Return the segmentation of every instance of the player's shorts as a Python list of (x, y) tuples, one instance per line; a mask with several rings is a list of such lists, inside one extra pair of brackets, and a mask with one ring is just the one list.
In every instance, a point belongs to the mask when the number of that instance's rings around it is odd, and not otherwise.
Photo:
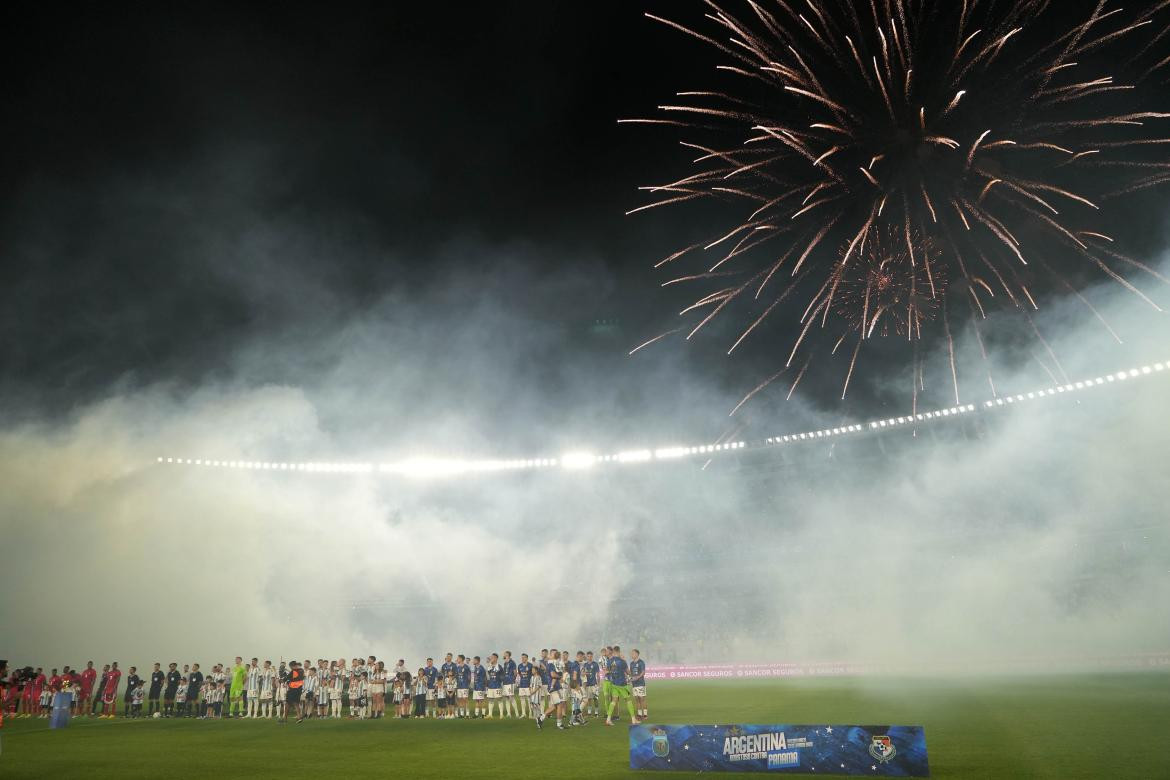
[(498, 699), (502, 697), (502, 690), (499, 688), (489, 688), (486, 693), (488, 699)]
[(385, 688), (384, 684), (375, 684), (370, 687), (370, 693), (375, 695), (378, 694), (385, 694)]
[(530, 688), (526, 687), (521, 687), (517, 689), (518, 695), (526, 697), (530, 695)]
[(456, 689), (456, 697), (459, 699), (467, 699), (469, 693), (468, 689)]
[(590, 685), (585, 687), (585, 692), (587, 696), (595, 698), (599, 696), (600, 686), (598, 685)]
[(485, 698), (485, 690), (474, 690), (473, 693), (473, 701), (483, 701)]
[(435, 701), (436, 697), (435, 691), (432, 689), (427, 691), (426, 696), (426, 701)]
[(297, 688), (298, 689), (289, 689), (287, 693), (287, 701), (290, 703), (299, 703), (301, 699), (301, 689)]
[(635, 697), (642, 698), (646, 697), (646, 686), (636, 686), (632, 687), (632, 695)]
[(317, 692), (317, 699), (318, 705), (322, 706), (328, 704), (330, 700), (330, 692), (326, 690)]
[(258, 688), (254, 689), (246, 689), (246, 697), (249, 699), (258, 699), (260, 696), (260, 692)]
[(503, 684), (502, 689), (502, 695), (506, 697), (512, 697), (514, 694), (514, 684)]
[(612, 698), (624, 698), (628, 699), (630, 697), (631, 693), (629, 686), (624, 685), (610, 684), (609, 695)]
[(549, 693), (548, 706), (551, 707), (561, 704), (564, 700), (561, 691), (553, 691)]
[(273, 691), (269, 690), (265, 690), (260, 693), (258, 698), (262, 701), (268, 701), (272, 700), (273, 696)]

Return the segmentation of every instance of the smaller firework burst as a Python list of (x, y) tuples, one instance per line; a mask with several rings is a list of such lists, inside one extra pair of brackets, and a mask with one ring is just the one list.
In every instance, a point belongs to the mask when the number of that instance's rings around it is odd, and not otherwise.
[(887, 231), (876, 231), (860, 256), (836, 269), (833, 299), (833, 311), (847, 326), (848, 330), (859, 334), (861, 339), (896, 334), (911, 340), (920, 340), (923, 334), (923, 324), (934, 320), (938, 314), (946, 287), (946, 279), (941, 264), (937, 263), (937, 253), (929, 243), (915, 239), (918, 249), (915, 257), (911, 257), (903, 240)]

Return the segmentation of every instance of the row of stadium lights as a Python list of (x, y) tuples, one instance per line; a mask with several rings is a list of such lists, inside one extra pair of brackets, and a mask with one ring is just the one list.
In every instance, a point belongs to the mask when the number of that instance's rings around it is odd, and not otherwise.
[[(633, 450), (599, 456), (584, 452), (567, 453), (558, 458), (465, 461), (467, 460), (417, 458), (391, 463), (299, 463), (157, 457), (159, 464), (206, 466), (216, 468), (269, 471), (354, 474), (391, 474), (410, 477), (437, 477), (471, 473), (486, 473), (559, 467), (569, 470), (587, 469), (599, 464), (624, 464), (674, 460), (700, 455), (716, 455), (747, 448), (745, 441), (694, 446)], [(973, 413), (977, 405), (965, 404), (928, 412), (877, 420), (834, 428), (768, 437), (761, 446), (770, 447), (916, 424)], [(984, 402), (984, 407), (989, 410), (1124, 381), (1165, 371), (1168, 365), (1160, 362), (1141, 367), (1031, 392), (1005, 396)]]

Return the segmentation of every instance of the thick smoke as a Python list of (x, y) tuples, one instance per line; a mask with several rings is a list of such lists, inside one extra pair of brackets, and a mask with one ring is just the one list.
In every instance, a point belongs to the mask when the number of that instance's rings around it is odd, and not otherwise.
[[(0, 429), (0, 533), (6, 554), (0, 573), (0, 618), (9, 658), (47, 664), (114, 658), (141, 666), (158, 658), (207, 662), (243, 655), (317, 657), (362, 654), (419, 659), (427, 654), (636, 642), (655, 660), (835, 660), (957, 663), (1165, 651), (1170, 630), (1164, 456), (1170, 445), (1166, 375), (1032, 404), (967, 423), (924, 426), (918, 433), (794, 447), (778, 454), (572, 473), (490, 475), (424, 482), (373, 476), (261, 473), (159, 466), (154, 458), (386, 461), (415, 456), (506, 457), (701, 442), (723, 433), (742, 384), (723, 381), (736, 363), (700, 364), (674, 342), (627, 359), (632, 333), (617, 339), (590, 330), (596, 289), (616, 282), (588, 252), (462, 237), (430, 256), (386, 259), (389, 269), (425, 264), (431, 273), (379, 280), (383, 292), (361, 295), (329, 275), (331, 253), (377, 254), (361, 226), (312, 224), (261, 215), (239, 200), (210, 208), (209, 223), (228, 212), (253, 213), (235, 229), (202, 231), (192, 256), (218, 248), (216, 259), (196, 266), (270, 320), (247, 330), (194, 381), (127, 375), (71, 410), (27, 404)], [(1125, 343), (1119, 344), (1074, 302), (1047, 307), (1036, 319), (1072, 380), (1170, 357), (1166, 318), (1110, 286), (1090, 293)], [(808, 393), (782, 405), (780, 389), (748, 408), (746, 438), (841, 424), (841, 412), (810, 383)], [(1035, 362), (993, 353), (993, 376), (1000, 392), (1020, 392), (1050, 384)], [(965, 401), (987, 397), (982, 370), (970, 337), (961, 343)], [(905, 401), (905, 381), (871, 368), (872, 392)], [(946, 371), (939, 369), (933, 401), (947, 403)]]

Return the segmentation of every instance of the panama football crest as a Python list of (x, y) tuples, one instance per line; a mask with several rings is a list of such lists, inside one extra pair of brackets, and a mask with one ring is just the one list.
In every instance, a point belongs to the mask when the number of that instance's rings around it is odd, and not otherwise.
[(670, 748), (666, 730), (657, 728), (652, 731), (653, 736), (652, 747), (653, 754), (657, 757), (662, 758), (666, 757), (670, 753)]
[(869, 748), (869, 752), (871, 756), (880, 762), (886, 762), (894, 758), (896, 754), (896, 749), (888, 735), (873, 736)]

